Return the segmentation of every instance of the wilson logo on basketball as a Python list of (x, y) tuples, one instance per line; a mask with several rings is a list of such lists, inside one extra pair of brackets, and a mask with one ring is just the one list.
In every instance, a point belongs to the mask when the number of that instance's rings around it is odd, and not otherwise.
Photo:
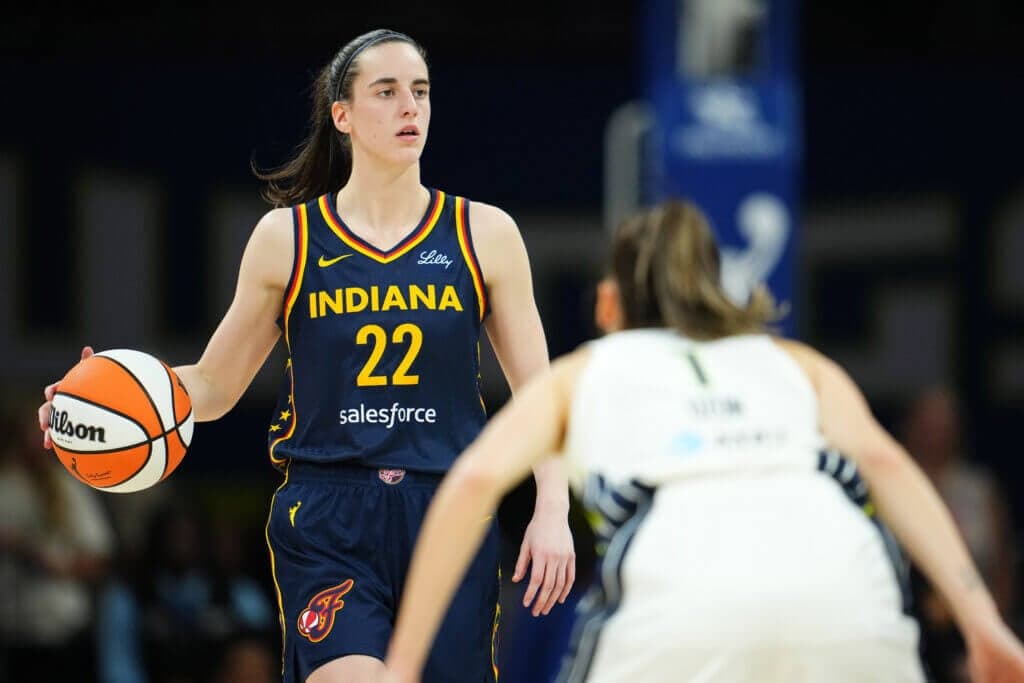
[(95, 442), (106, 443), (105, 428), (89, 425), (81, 424), (74, 424), (70, 419), (66, 411), (55, 410), (51, 410), (49, 425), (52, 434), (62, 435)]
[(297, 628), (300, 634), (312, 642), (320, 642), (328, 635), (333, 627), (336, 613), (344, 607), (345, 603), (342, 597), (352, 589), (354, 582), (351, 578), (338, 585), (320, 592), (311, 599), (307, 607), (298, 615)]

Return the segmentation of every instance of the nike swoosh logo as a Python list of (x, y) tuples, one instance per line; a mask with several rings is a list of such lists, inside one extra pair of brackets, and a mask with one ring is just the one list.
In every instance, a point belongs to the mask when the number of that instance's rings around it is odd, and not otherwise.
[(334, 264), (343, 259), (353, 256), (354, 254), (349, 253), (329, 259), (328, 259), (323, 255), (319, 256), (318, 264), (320, 268), (328, 267)]

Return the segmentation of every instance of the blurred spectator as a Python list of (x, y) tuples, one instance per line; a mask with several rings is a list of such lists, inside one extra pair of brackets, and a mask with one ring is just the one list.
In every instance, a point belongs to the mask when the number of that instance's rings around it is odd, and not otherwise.
[(256, 581), (244, 573), (233, 550), (235, 531), (218, 534), (221, 552), (213, 553), (211, 544), (214, 522), (195, 504), (169, 504), (157, 510), (150, 520), (145, 549), (138, 561), (121, 568), (121, 576), (107, 587), (102, 596), (99, 626), (100, 669), (103, 683), (205, 683), (214, 676), (225, 644), (242, 633), (267, 634), (276, 631), (275, 611)]
[(272, 683), (280, 679), (280, 658), (266, 637), (247, 635), (242, 635), (225, 643), (219, 664), (211, 683)]
[[(1015, 559), (1014, 538), (1008, 515), (1007, 502), (994, 474), (982, 464), (969, 458), (966, 448), (964, 417), (958, 397), (948, 387), (935, 387), (922, 392), (910, 406), (904, 426), (904, 443), (933, 482), (948, 506), (1001, 612), (1009, 623), (1015, 623)], [(925, 659), (937, 682), (967, 681), (964, 645), (954, 624), (948, 606), (916, 576), (915, 589), (919, 615), (922, 621), (922, 646)]]
[(95, 610), (93, 589), (104, 576), (113, 549), (114, 537), (98, 493), (73, 478), (52, 454), (41, 447), (42, 437), (35, 422), (36, 400), (16, 403), (3, 413), (3, 433), (12, 436), (0, 446), (0, 587), (0, 635), (4, 645), (0, 659), (0, 681), (67, 681), (85, 682), (97, 680), (92, 632)]
[(244, 530), (232, 519), (221, 517), (216, 520), (212, 527), (213, 594), (221, 596), (218, 601), (230, 606), (232, 628), (228, 629), (234, 636), (240, 626), (249, 631), (271, 631), (278, 640), (280, 635), (277, 625), (278, 610), (265, 591), (262, 582), (258, 581), (247, 566), (259, 567), (256, 571), (264, 573), (267, 549), (260, 529), (256, 538), (262, 551), (256, 563), (252, 562), (251, 540), (254, 536)]
[(146, 550), (146, 535), (149, 521), (158, 510), (186, 494), (179, 475), (162, 481), (158, 485), (126, 495), (115, 495), (107, 496), (105, 501), (118, 543), (119, 563), (133, 565)]

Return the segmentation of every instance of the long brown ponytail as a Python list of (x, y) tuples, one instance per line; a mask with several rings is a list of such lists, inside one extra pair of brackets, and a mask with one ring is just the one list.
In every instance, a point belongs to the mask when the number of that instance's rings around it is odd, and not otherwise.
[(670, 200), (637, 214), (622, 223), (615, 236), (612, 249), (611, 270), (620, 290), (627, 327), (671, 327), (694, 339), (713, 339), (736, 334), (763, 332), (782, 316), (772, 296), (763, 285), (756, 288), (745, 305), (736, 304), (724, 291), (720, 282), (720, 253), (707, 219), (697, 206), (688, 201)]
[(426, 54), (423, 48), (407, 35), (386, 29), (377, 29), (357, 37), (341, 48), (331, 61), (319, 72), (313, 86), (313, 100), (310, 118), (310, 133), (297, 149), (296, 155), (282, 166), (263, 172), (253, 164), (253, 171), (257, 178), (267, 183), (261, 195), (275, 207), (286, 207), (306, 202), (344, 185), (351, 172), (351, 142), (348, 136), (335, 128), (331, 115), (331, 105), (336, 101), (351, 101), (354, 81), (358, 74), (358, 55), (368, 47), (388, 42), (406, 42), (413, 46), (425, 60)]

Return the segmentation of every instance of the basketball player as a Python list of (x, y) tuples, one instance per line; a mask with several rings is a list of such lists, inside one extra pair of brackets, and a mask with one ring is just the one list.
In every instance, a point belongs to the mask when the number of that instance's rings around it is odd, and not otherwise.
[(880, 515), (951, 606), (970, 650), (972, 682), (1024, 681), (1024, 649), (1001, 619), (944, 506), (918, 467), (874, 419), (860, 391), (837, 365), (805, 345), (769, 336), (766, 325), (778, 318), (770, 295), (761, 288), (740, 308), (720, 288), (718, 250), (704, 216), (693, 204), (672, 200), (625, 221), (613, 242), (610, 276), (597, 288), (596, 321), (609, 334), (556, 361), (550, 372), (533, 380), (490, 424), (456, 463), (434, 499), (420, 535), (386, 663), (393, 682), (414, 682), (445, 604), (484, 531), (478, 522), (530, 468), (559, 452), (592, 520), (603, 550), (597, 583), (583, 603), (561, 680), (572, 682), (895, 682), (924, 680), (916, 649), (918, 627), (902, 610), (897, 578), (876, 525), (849, 501), (836, 478), (818, 471), (818, 451), (827, 444), (848, 455), (860, 469)]
[[(505, 211), (421, 185), (419, 162), (430, 126), (430, 80), (422, 48), (405, 34), (379, 29), (356, 38), (341, 49), (316, 79), (311, 133), (292, 162), (260, 177), (268, 182), (267, 197), (277, 206), (257, 224), (243, 256), (234, 300), (197, 364), (174, 368), (191, 395), (196, 421), (215, 420), (234, 406), (283, 333), (289, 356), (280, 403), (269, 426), (270, 458), (286, 475), (272, 502), (267, 533), (284, 637), (285, 682), (354, 683), (379, 680), (413, 542), (431, 496), (456, 456), (475, 438), (486, 420), (479, 389), (479, 332), (485, 328), (513, 392), (548, 365), (546, 343), (533, 296), (527, 253), (516, 225)], [(481, 515), (474, 522), (487, 537), (447, 616), (425, 676), (433, 681), (493, 681), (499, 581), (498, 537), (493, 517)], [(542, 464), (536, 469), (537, 499), (512, 579), (519, 582), (533, 565), (523, 602), (536, 617), (567, 597), (576, 573), (568, 521), (568, 483), (561, 469)], [(40, 409), (40, 428), (46, 427), (49, 405)]]

